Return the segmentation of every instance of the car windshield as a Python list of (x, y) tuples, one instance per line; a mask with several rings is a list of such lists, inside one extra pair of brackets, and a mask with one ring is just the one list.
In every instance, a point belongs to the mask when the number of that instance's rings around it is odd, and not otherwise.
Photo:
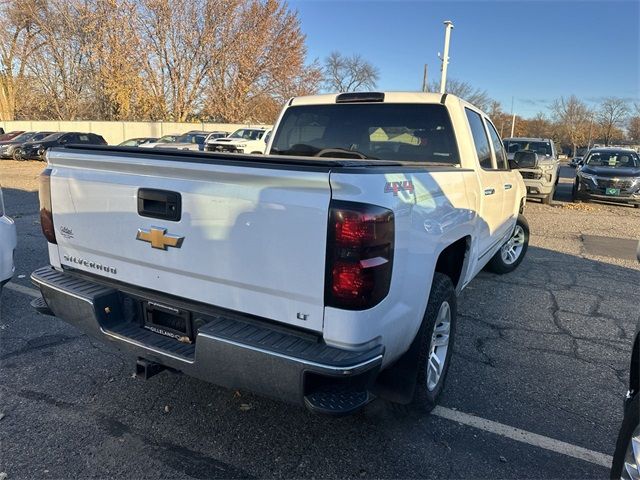
[(585, 165), (592, 167), (623, 168), (640, 168), (640, 160), (637, 154), (633, 152), (595, 152), (590, 154), (585, 163)]
[(52, 132), (39, 132), (35, 134), (34, 134), (32, 138), (30, 139), (33, 141), (38, 141), (47, 138), (47, 137), (52, 135)]
[(264, 130), (246, 129), (239, 129), (231, 134), (228, 138), (239, 138), (247, 140), (257, 140), (261, 138), (264, 133)]
[(196, 134), (185, 134), (180, 136), (175, 139), (175, 143), (195, 143), (200, 144), (204, 143), (204, 139), (205, 137), (204, 135)]
[(552, 151), (551, 144), (548, 142), (535, 141), (515, 140), (504, 140), (504, 146), (508, 153), (514, 153), (525, 150), (529, 151), (533, 151), (538, 154), (545, 155), (551, 155)]
[(13, 138), (11, 141), (20, 142), (26, 142), (30, 140), (34, 137), (35, 133), (36, 132), (25, 132)]
[(314, 105), (291, 107), (287, 109), (274, 138), (271, 153), (280, 155), (323, 156), (338, 158), (365, 158), (440, 164), (459, 164), (458, 150), (450, 119), (445, 107), (439, 104), (346, 103), (346, 104)]
[(53, 141), (58, 139), (63, 136), (67, 132), (59, 132), (51, 134), (44, 133), (45, 136), (38, 139), (34, 137), (32, 140), (33, 141), (41, 140), (46, 141)]

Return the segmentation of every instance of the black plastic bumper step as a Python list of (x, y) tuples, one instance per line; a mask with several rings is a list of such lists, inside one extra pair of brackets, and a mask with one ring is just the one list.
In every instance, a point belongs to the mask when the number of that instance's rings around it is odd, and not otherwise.
[(47, 304), (43, 297), (38, 297), (36, 298), (30, 302), (31, 307), (35, 309), (38, 313), (46, 315), (50, 315), (53, 316), (54, 314), (53, 313)]
[(338, 416), (350, 414), (363, 407), (371, 400), (371, 394), (367, 391), (362, 391), (354, 387), (342, 385), (326, 386), (306, 396), (305, 401), (307, 408), (316, 413), (332, 415)]

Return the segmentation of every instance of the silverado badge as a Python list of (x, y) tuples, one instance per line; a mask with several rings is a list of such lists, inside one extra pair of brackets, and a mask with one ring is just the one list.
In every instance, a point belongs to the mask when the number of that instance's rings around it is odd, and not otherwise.
[(184, 239), (184, 237), (174, 235), (166, 234), (167, 229), (158, 227), (152, 227), (148, 230), (142, 229), (138, 229), (136, 239), (139, 240), (151, 243), (152, 248), (167, 250), (167, 247), (180, 248)]

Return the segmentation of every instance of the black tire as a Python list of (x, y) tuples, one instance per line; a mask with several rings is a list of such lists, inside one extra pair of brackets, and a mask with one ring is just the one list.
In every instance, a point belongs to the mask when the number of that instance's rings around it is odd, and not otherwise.
[[(509, 273), (516, 269), (525, 257), (528, 247), (530, 233), (528, 223), (525, 217), (521, 213), (518, 217), (514, 231), (514, 235), (520, 227), (524, 236), (522, 247), (516, 259), (510, 263), (505, 261), (502, 256), (502, 247), (499, 249), (488, 263), (486, 269), (497, 274), (504, 274)], [(511, 241), (512, 237), (511, 236), (507, 242)]]
[(14, 151), (12, 156), (14, 161), (22, 161), (24, 160), (23, 156), (23, 152), (21, 148), (16, 148)]
[(555, 193), (555, 185), (552, 189), (552, 191), (546, 196), (542, 198), (542, 203), (546, 205), (550, 205), (552, 203), (553, 197)]
[(640, 208), (640, 204), (634, 204), (634, 208)]
[(581, 202), (581, 198), (579, 197), (577, 189), (577, 184), (576, 186), (575, 182), (572, 188), (571, 198), (574, 203), (579, 203)]
[(610, 479), (620, 479), (626, 454), (634, 431), (638, 426), (640, 422), (640, 394), (636, 393), (635, 397), (626, 405), (624, 417), (622, 423), (617, 440), (610, 475)]
[[(417, 380), (412, 401), (409, 405), (409, 409), (424, 413), (428, 413), (435, 407), (444, 387), (454, 345), (457, 309), (457, 299), (453, 283), (448, 276), (435, 272), (427, 306), (422, 326), (419, 332), (419, 339), (420, 343), (417, 364)], [(432, 340), (434, 339), (434, 331), (440, 310), (445, 302), (448, 303), (450, 315), (449, 339), (440, 376), (433, 389), (428, 387), (428, 364), (430, 357)]]

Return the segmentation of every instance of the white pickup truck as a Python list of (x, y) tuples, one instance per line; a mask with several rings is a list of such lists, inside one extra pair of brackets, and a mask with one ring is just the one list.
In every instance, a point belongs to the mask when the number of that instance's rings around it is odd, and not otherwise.
[(50, 265), (34, 271), (32, 278), (43, 294), (33, 306), (137, 356), (137, 373), (147, 378), (167, 367), (218, 384), (302, 404), (314, 412), (340, 415), (353, 412), (377, 397), (428, 411), (434, 407), (443, 386), (453, 348), (457, 295), (485, 265), (497, 273), (511, 272), (524, 259), (529, 233), (523, 214), (526, 192), (520, 173), (510, 169), (501, 139), (485, 113), (452, 95), (417, 93), (350, 93), (293, 98), (283, 110), (264, 156), (159, 151), (120, 147), (64, 147), (50, 150), (40, 192), (43, 230), (48, 241)]

